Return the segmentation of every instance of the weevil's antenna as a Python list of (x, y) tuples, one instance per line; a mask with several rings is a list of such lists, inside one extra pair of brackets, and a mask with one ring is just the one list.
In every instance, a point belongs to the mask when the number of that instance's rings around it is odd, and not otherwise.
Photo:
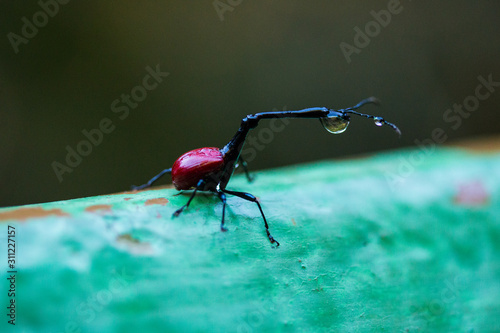
[(378, 98), (372, 96), (361, 101), (356, 105), (355, 106), (344, 109), (345, 110), (355, 110), (367, 104), (374, 104), (378, 106), (381, 104), (379, 99), (376, 99)]
[(395, 125), (385, 120), (384, 118), (361, 113), (354, 111), (355, 110), (367, 104), (371, 104), (380, 105), (380, 101), (376, 98), (374, 97), (370, 97), (368, 98), (363, 100), (356, 105), (355, 106), (344, 109), (338, 110), (339, 112), (355, 114), (356, 115), (368, 118), (374, 119), (375, 123), (377, 126), (381, 126), (385, 124), (389, 126), (395, 130), (398, 135), (401, 136), (401, 132), (399, 128)]

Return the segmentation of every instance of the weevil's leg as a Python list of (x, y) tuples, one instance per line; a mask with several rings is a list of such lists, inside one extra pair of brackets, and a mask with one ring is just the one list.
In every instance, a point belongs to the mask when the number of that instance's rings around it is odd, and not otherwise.
[(187, 203), (181, 207), (173, 213), (173, 217), (175, 217), (179, 216), (182, 212), (184, 208), (187, 208), (195, 196), (198, 190), (199, 190), (204, 187), (205, 183), (204, 180), (200, 180), (197, 185), (193, 191), (193, 192)]
[(263, 211), (259, 202), (255, 196), (249, 193), (243, 192), (230, 191), (230, 190), (223, 189), (222, 191), (225, 193), (237, 196), (243, 199), (248, 201), (255, 202), (257, 205), (260, 211), (265, 224), (265, 227), (267, 235), (269, 239), (272, 244), (276, 243), (278, 247), (280, 245), (278, 241), (273, 238), (269, 231), (269, 227)]
[(226, 194), (221, 191), (217, 191), (218, 197), (219, 197), (223, 204), (222, 213), (221, 227), (221, 231), (227, 231), (227, 227), (226, 229), (224, 225), (225, 221), (225, 217), (226, 203)]
[(161, 171), (158, 175), (155, 176), (145, 184), (138, 186), (132, 185), (132, 190), (141, 190), (145, 188), (149, 187), (160, 178), (164, 175), (168, 173), (171, 173), (171, 168)]
[(239, 161), (241, 164), (245, 173), (246, 177), (248, 181), (249, 182), (253, 182), (255, 178), (256, 177), (251, 176), (249, 172), (247, 163), (240, 155), (239, 160)]

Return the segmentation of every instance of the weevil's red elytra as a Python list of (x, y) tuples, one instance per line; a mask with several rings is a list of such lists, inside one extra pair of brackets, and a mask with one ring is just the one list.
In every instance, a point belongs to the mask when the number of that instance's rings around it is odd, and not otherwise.
[(190, 151), (184, 154), (177, 159), (174, 164), (171, 171), (172, 181), (177, 190), (187, 190), (195, 187), (200, 180), (206, 178), (207, 175), (219, 173), (224, 165), (224, 160), (219, 148), (211, 147), (201, 148)]

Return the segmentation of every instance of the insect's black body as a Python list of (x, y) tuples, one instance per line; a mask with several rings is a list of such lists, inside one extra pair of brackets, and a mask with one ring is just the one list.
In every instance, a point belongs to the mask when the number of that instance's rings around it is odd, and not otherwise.
[(184, 208), (188, 207), (197, 191), (209, 191), (217, 194), (223, 203), (221, 230), (226, 231), (224, 226), (226, 199), (226, 194), (234, 195), (257, 204), (265, 224), (266, 233), (271, 243), (279, 244), (270, 234), (268, 224), (259, 202), (252, 194), (227, 190), (226, 187), (238, 163), (242, 165), (249, 181), (251, 181), (245, 162), (240, 155), (247, 136), (250, 130), (256, 128), (260, 120), (278, 118), (319, 118), (326, 130), (336, 134), (345, 131), (349, 123), (350, 118), (349, 113), (364, 117), (374, 119), (376, 125), (381, 126), (385, 124), (393, 128), (397, 133), (402, 134), (395, 125), (386, 121), (382, 118), (360, 113), (353, 111), (366, 104), (378, 104), (377, 100), (372, 97), (362, 101), (356, 105), (347, 109), (334, 110), (322, 107), (311, 108), (295, 111), (280, 111), (266, 112), (249, 115), (243, 119), (237, 132), (227, 145), (220, 149), (216, 148), (202, 148), (191, 151), (183, 155), (176, 161), (171, 169), (166, 169), (145, 184), (134, 189), (142, 189), (150, 186), (163, 175), (167, 173), (172, 173), (172, 180), (177, 189), (182, 190), (193, 188), (193, 193), (186, 204), (174, 212), (173, 216), (178, 216)]

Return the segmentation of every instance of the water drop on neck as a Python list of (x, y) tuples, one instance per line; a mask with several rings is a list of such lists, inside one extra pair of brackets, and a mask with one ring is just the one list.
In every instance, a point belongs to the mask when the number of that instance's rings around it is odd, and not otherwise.
[(347, 128), (349, 124), (349, 120), (345, 118), (339, 117), (337, 117), (333, 116), (335, 117), (328, 117), (320, 118), (320, 120), (324, 127), (327, 131), (333, 134), (339, 134), (344, 132)]
[(384, 122), (384, 119), (381, 117), (374, 117), (374, 121), (375, 125), (381, 127), (379, 126), (383, 126)]

